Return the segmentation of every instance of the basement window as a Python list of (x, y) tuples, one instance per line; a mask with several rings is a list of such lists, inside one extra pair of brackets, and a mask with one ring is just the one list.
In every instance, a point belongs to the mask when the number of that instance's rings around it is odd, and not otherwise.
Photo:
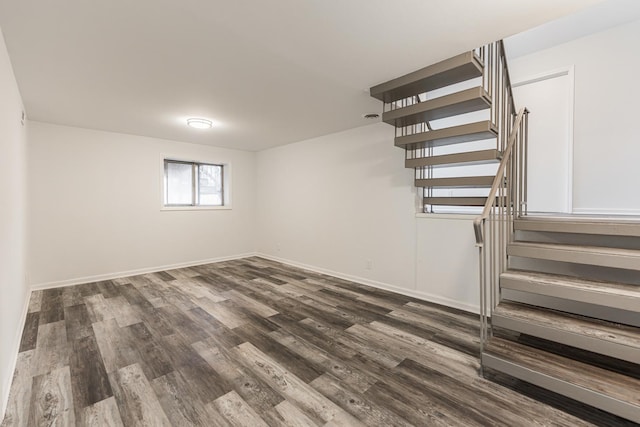
[(225, 177), (227, 170), (226, 165), (220, 164), (204, 163), (169, 159), (164, 159), (164, 195), (163, 208), (218, 208), (228, 206), (228, 194)]

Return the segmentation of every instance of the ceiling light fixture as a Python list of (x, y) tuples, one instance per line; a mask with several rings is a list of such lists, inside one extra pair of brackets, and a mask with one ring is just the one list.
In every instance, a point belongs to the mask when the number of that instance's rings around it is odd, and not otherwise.
[(363, 118), (368, 119), (375, 119), (379, 118), (379, 114), (377, 113), (368, 113), (363, 115)]
[(193, 128), (200, 129), (208, 129), (212, 127), (214, 123), (210, 120), (202, 118), (190, 118), (188, 119), (187, 120), (187, 125)]

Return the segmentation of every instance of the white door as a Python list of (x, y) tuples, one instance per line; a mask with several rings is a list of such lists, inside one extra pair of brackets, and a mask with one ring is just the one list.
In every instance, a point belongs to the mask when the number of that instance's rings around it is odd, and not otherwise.
[(528, 200), (528, 209), (531, 213), (544, 212), (570, 213), (572, 209), (572, 160), (573, 92), (573, 70), (565, 70), (525, 80), (512, 86), (517, 109), (525, 107), (530, 111), (529, 120)]

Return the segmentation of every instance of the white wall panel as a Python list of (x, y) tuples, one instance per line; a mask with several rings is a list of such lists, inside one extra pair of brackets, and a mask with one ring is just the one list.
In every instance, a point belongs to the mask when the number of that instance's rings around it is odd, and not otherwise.
[(28, 295), (28, 289), (25, 282), (25, 236), (26, 232), (25, 207), (26, 182), (25, 177), (25, 155), (26, 133), (22, 118), (23, 110), (22, 102), (1, 32), (0, 33), (0, 417), (3, 417), (5, 409), (22, 327), (24, 321), (23, 312)]

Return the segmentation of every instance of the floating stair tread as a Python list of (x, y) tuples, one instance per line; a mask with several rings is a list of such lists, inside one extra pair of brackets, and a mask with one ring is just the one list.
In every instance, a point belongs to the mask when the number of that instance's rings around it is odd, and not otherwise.
[(403, 136), (395, 137), (395, 145), (399, 147), (408, 148), (419, 148), (432, 146), (434, 147), (454, 144), (493, 138), (497, 137), (497, 131), (490, 121), (482, 121), (424, 132)]
[(465, 152), (426, 157), (414, 158), (405, 160), (405, 167), (410, 168), (423, 167), (427, 166), (438, 167), (468, 165), (475, 165), (495, 163), (500, 162), (500, 154), (499, 150), (491, 149), (489, 150), (485, 150)]
[(474, 52), (470, 51), (445, 60), (375, 86), (371, 87), (370, 92), (371, 96), (387, 103), (450, 85), (481, 76), (483, 67)]
[(483, 365), (487, 367), (501, 371), (520, 379), (578, 400), (636, 422), (640, 422), (640, 380), (531, 347), (496, 337), (492, 337), (485, 347), (482, 357)]
[(492, 325), (501, 327), (552, 341), (560, 342), (575, 347), (640, 364), (640, 328), (633, 327), (558, 311), (511, 301), (502, 301), (496, 308), (492, 315)]
[(399, 127), (408, 126), (416, 124), (481, 110), (489, 108), (491, 103), (489, 94), (481, 87), (475, 87), (469, 89), (428, 100), (405, 107), (389, 111), (383, 113), (382, 121), (389, 124)]
[(508, 270), (500, 275), (500, 284), (502, 288), (528, 292), (536, 294), (600, 305), (619, 309), (640, 312), (640, 286), (620, 283), (597, 281), (555, 274), (521, 270)]
[(454, 206), (485, 206), (488, 197), (423, 197), (423, 204), (426, 205)]
[(470, 176), (468, 177), (452, 177), (440, 178), (418, 179), (415, 180), (415, 187), (429, 187), (452, 188), (484, 188), (491, 187), (495, 177), (493, 176)]
[(640, 250), (590, 246), (567, 245), (544, 243), (517, 241), (507, 245), (507, 254), (513, 256), (557, 261), (601, 266), (634, 270), (640, 270)]
[(527, 216), (514, 221), (515, 230), (528, 231), (553, 232), (586, 234), (631, 236), (640, 237), (640, 218), (588, 217), (557, 217), (535, 216)]

